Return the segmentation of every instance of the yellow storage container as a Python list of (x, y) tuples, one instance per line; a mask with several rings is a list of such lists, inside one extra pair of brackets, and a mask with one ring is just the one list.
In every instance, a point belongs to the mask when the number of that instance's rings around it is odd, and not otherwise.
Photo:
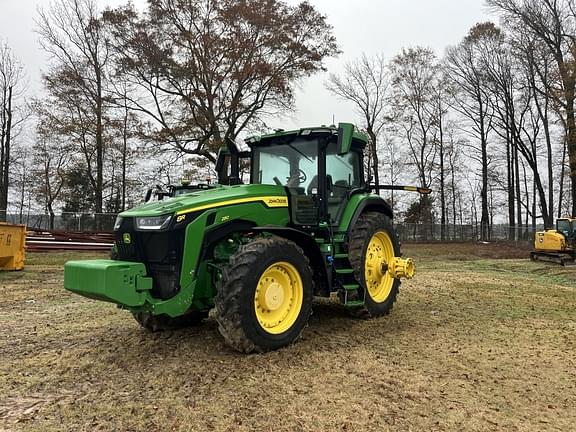
[(0, 222), (0, 270), (22, 270), (24, 267), (26, 231), (26, 225), (16, 225)]

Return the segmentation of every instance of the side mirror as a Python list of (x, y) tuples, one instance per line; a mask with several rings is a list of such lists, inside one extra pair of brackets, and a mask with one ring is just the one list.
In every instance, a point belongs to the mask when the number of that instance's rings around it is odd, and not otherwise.
[(337, 143), (338, 153), (339, 155), (345, 154), (349, 152), (352, 144), (352, 140), (354, 131), (354, 125), (349, 123), (339, 123), (338, 128), (338, 139)]

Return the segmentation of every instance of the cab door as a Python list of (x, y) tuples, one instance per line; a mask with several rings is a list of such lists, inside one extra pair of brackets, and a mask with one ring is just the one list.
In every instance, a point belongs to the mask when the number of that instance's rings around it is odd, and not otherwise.
[(339, 225), (343, 213), (350, 198), (352, 191), (361, 187), (362, 183), (361, 161), (362, 155), (360, 151), (353, 148), (348, 152), (344, 154), (338, 154), (336, 142), (328, 145), (326, 156), (327, 210), (331, 225)]

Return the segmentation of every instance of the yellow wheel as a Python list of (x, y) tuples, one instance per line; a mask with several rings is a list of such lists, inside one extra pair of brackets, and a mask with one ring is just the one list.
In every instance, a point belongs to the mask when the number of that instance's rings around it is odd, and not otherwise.
[(357, 281), (360, 286), (359, 293), (365, 305), (352, 312), (360, 316), (380, 316), (390, 313), (399, 291), (400, 281), (391, 276), (387, 267), (394, 261), (394, 257), (401, 256), (398, 242), (390, 218), (380, 213), (368, 212), (361, 215), (350, 233), (348, 251), (348, 255)]
[(261, 352), (276, 349), (291, 343), (298, 338), (306, 325), (311, 312), (313, 293), (312, 271), (307, 258), (296, 244), (286, 239), (271, 236), (252, 240), (230, 257), (229, 266), (223, 269), (222, 276), (218, 283), (215, 301), (215, 317), (219, 324), (219, 330), (229, 345), (242, 352)]
[(392, 262), (395, 256), (393, 243), (388, 233), (384, 231), (377, 231), (371, 238), (367, 248), (364, 269), (364, 277), (366, 282), (366, 286), (371, 298), (377, 303), (381, 303), (389, 297), (394, 284), (394, 278), (391, 277), (388, 271), (388, 263)]
[(303, 284), (299, 273), (293, 265), (284, 261), (271, 264), (261, 275), (257, 285), (254, 300), (254, 304), (256, 316), (259, 323), (266, 332), (273, 334), (280, 334), (284, 332), (294, 325), (299, 315), (302, 306), (303, 292)]

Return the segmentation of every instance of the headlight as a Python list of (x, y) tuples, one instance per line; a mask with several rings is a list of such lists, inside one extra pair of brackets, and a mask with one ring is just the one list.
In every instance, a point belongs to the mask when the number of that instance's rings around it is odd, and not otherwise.
[(148, 217), (136, 217), (135, 220), (136, 228), (142, 230), (160, 230), (166, 228), (169, 224), (173, 215), (162, 215), (164, 216)]
[(123, 219), (122, 217), (118, 216), (116, 218), (113, 230), (115, 231), (119, 230), (120, 227), (122, 223)]

